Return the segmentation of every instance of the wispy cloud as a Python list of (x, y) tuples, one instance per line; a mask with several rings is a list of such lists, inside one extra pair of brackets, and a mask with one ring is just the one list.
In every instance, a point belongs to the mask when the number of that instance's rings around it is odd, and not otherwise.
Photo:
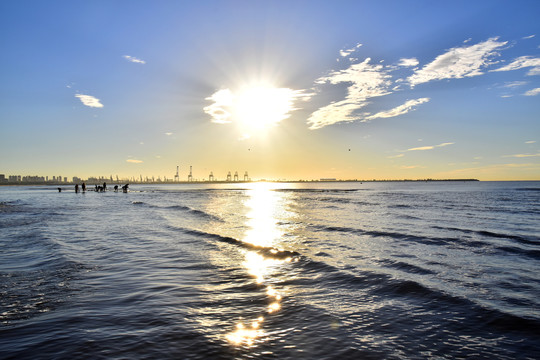
[(417, 99), (409, 100), (401, 105), (389, 110), (376, 113), (376, 114), (368, 116), (362, 121), (367, 121), (372, 120), (378, 118), (387, 118), (399, 116), (407, 113), (413, 110), (417, 106), (430, 100), (429, 98), (421, 98)]
[(531, 90), (530, 90), (524, 93), (523, 95), (528, 96), (535, 96), (539, 94), (540, 94), (540, 88), (536, 88)]
[(76, 94), (75, 97), (79, 98), (82, 103), (86, 106), (90, 107), (101, 108), (104, 106), (100, 102), (100, 100), (90, 95), (78, 94)]
[(142, 64), (146, 64), (146, 61), (142, 60), (132, 56), (126, 55), (122, 56), (129, 61), (135, 63)]
[(441, 147), (449, 146), (455, 144), (452, 142), (448, 142), (446, 143), (442, 143), (438, 145), (429, 146), (417, 147), (408, 149), (405, 151), (421, 151), (430, 150)]
[(425, 168), (425, 166), (415, 165), (404, 165), (399, 167), (401, 169), (407, 170), (408, 169)]
[(143, 163), (143, 161), (142, 160), (132, 159), (127, 159), (126, 162), (133, 163)]
[(171, 132), (166, 132), (165, 135), (170, 136), (174, 134)]
[(334, 71), (327, 76), (321, 77), (314, 82), (319, 85), (326, 84), (349, 84), (347, 88), (347, 94), (344, 100), (332, 103), (317, 110), (307, 119), (311, 129), (317, 129), (340, 122), (349, 122), (363, 119), (354, 113), (369, 104), (369, 99), (390, 94), (389, 88), (391, 85), (390, 76), (381, 64), (373, 65), (369, 63), (371, 59), (367, 58), (362, 62), (357, 64), (353, 64), (348, 68), (344, 70)]
[(435, 60), (421, 68), (408, 78), (409, 83), (413, 87), (420, 84), (436, 80), (470, 77), (481, 75), (483, 74), (482, 69), (493, 64), (492, 58), (499, 55), (498, 50), (503, 48), (508, 43), (505, 41), (498, 41), (498, 37), (495, 37), (474, 45), (453, 48), (435, 58)]
[(522, 39), (531, 39), (535, 37), (534, 33), (533, 35), (522, 37)]
[(507, 88), (514, 88), (523, 86), (528, 84), (528, 82), (526, 81), (514, 81), (512, 82), (508, 82), (503, 85), (502, 86), (502, 87)]
[(391, 159), (400, 158), (406, 156), (402, 153), (397, 155), (391, 156), (386, 157), (389, 159)]
[(403, 67), (414, 67), (418, 65), (419, 63), (419, 61), (415, 58), (401, 58), (397, 65)]
[(346, 57), (348, 56), (362, 46), (363, 45), (359, 43), (353, 47), (349, 49), (340, 50), (340, 54), (342, 57)]
[(540, 157), (540, 153), (536, 153), (538, 154), (523, 154), (505, 155), (501, 157), (508, 158), (512, 157), (517, 158), (521, 158), (536, 157)]
[(540, 75), (540, 57), (522, 56), (515, 59), (510, 63), (502, 67), (497, 69), (491, 70), (493, 72), (505, 71), (509, 71), (516, 70), (529, 67), (532, 68), (528, 71), (527, 75), (531, 76), (536, 75)]
[(533, 144), (537, 142), (534, 140), (530, 140), (532, 141), (527, 141), (524, 143), (529, 144)]

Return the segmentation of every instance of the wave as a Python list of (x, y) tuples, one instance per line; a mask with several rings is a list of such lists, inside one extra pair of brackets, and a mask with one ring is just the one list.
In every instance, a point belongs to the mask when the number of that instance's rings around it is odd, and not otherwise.
[(246, 242), (235, 238), (207, 232), (193, 229), (180, 228), (176, 227), (175, 226), (174, 230), (179, 230), (188, 235), (199, 237), (208, 238), (222, 242), (231, 244), (246, 249), (255, 251), (269, 258), (278, 259), (298, 258), (302, 255), (295, 251), (279, 249), (273, 247), (269, 247), (261, 246)]
[[(491, 248), (494, 250), (529, 257), (533, 259), (540, 259), (540, 250), (532, 249), (527, 249), (511, 246), (499, 246), (487, 241), (467, 239), (456, 237), (429, 237), (419, 236), (396, 232), (367, 230), (345, 227), (317, 225), (312, 224), (308, 226), (320, 231), (337, 232), (346, 233), (376, 237), (386, 237), (399, 240), (411, 241), (427, 245), (446, 245), (480, 249), (487, 248)], [(523, 244), (530, 245), (538, 245), (538, 242), (518, 236), (513, 235), (499, 234), (486, 231), (479, 231), (433, 226), (434, 228), (459, 231), (481, 235), (485, 237), (507, 238), (515, 240)]]
[(433, 229), (447, 230), (460, 232), (468, 234), (473, 234), (482, 236), (487, 237), (507, 239), (513, 240), (519, 243), (527, 245), (540, 245), (540, 239), (533, 237), (528, 238), (523, 236), (501, 233), (497, 233), (489, 231), (483, 230), (475, 230), (458, 228), (452, 227), (432, 226)]
[(0, 201), (0, 213), (10, 213), (21, 212), (25, 211), (24, 206), (23, 208), (22, 203), (19, 199), (14, 201)]
[(194, 209), (188, 206), (181, 205), (161, 206), (148, 204), (144, 202), (140, 201), (133, 201), (132, 204), (135, 205), (141, 205), (153, 208), (169, 210), (176, 210), (186, 212), (195, 215), (199, 217), (205, 218), (216, 221), (223, 222), (223, 219), (217, 216), (198, 209)]
[(387, 206), (388, 208), (403, 209), (409, 209), (413, 207), (414, 206), (403, 204), (392, 204)]
[(376, 261), (382, 265), (399, 270), (409, 273), (424, 275), (432, 275), (436, 274), (435, 272), (412, 264), (398, 261), (387, 259)]
[(496, 250), (503, 252), (529, 257), (536, 260), (540, 260), (540, 250), (529, 250), (516, 247), (508, 246), (499, 246), (495, 248), (497, 249)]
[(481, 241), (470, 240), (464, 241), (464, 239), (456, 238), (450, 238), (424, 237), (403, 233), (387, 231), (367, 230), (355, 228), (309, 224), (308, 226), (319, 231), (335, 232), (365, 235), (373, 237), (386, 237), (398, 240), (404, 240), (411, 241), (428, 245), (441, 245), (456, 244), (465, 245), (468, 247), (479, 248), (488, 246), (491, 244)]
[[(299, 264), (305, 275), (285, 280), (283, 286), (288, 284), (312, 286), (314, 282), (328, 286), (348, 289), (355, 288), (367, 290), (372, 296), (391, 299), (407, 298), (435, 310), (441, 319), (446, 318), (449, 322), (449, 326), (468, 326), (477, 330), (488, 331), (494, 327), (503, 332), (513, 332), (540, 335), (540, 319), (532, 317), (516, 315), (501, 310), (489, 308), (463, 297), (453, 295), (439, 289), (429, 287), (416, 281), (395, 278), (388, 274), (377, 273), (372, 271), (362, 270), (357, 273), (351, 273), (321, 261), (304, 258)], [(412, 265), (389, 260), (388, 265), (398, 267), (408, 267)], [(467, 319), (459, 322), (455, 321), (455, 317)], [(417, 269), (422, 272), (422, 268)]]

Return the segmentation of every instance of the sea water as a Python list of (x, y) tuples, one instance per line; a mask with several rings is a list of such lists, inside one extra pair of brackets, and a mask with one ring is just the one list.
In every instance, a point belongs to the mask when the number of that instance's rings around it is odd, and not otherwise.
[(71, 185), (59, 193), (55, 186), (0, 187), (0, 358), (5, 359), (351, 359), (415, 359), (432, 358), (539, 359), (540, 353), (540, 182), (422, 182), (316, 183), (240, 183), (218, 184), (132, 185), (129, 192), (75, 193)]

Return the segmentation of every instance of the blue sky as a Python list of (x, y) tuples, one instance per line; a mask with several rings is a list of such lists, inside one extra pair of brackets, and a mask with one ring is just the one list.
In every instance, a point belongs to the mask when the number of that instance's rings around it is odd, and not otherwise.
[(182, 179), (192, 164), (195, 178), (207, 178), (210, 171), (222, 179), (228, 171), (249, 172), (253, 178), (287, 179), (350, 178), (478, 178), (486, 180), (540, 179), (540, 2), (536, 1), (176, 1), (4, 1), (0, 3), (1, 30), (0, 173), (26, 175), (98, 176), (103, 175), (172, 177), (180, 164)]

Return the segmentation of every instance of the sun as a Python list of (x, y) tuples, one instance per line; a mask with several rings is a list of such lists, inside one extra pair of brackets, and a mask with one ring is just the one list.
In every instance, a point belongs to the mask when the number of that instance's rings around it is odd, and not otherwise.
[(281, 88), (266, 84), (255, 84), (257, 85), (244, 86), (234, 91), (227, 89), (223, 89), (216, 92), (206, 100), (213, 100), (213, 104), (204, 108), (205, 112), (212, 116), (212, 121), (216, 123), (234, 123), (238, 128), (241, 133), (243, 138), (248, 138), (254, 135), (262, 135), (268, 133), (270, 129), (291, 116), (291, 112), (298, 109), (294, 103), (299, 99), (306, 100), (308, 96), (301, 90), (295, 90), (288, 88)]
[(249, 134), (264, 132), (276, 125), (283, 120), (290, 117), (290, 113), (294, 108), (294, 91), (286, 88), (264, 87), (250, 87), (240, 91), (235, 101), (233, 113), (241, 130)]

